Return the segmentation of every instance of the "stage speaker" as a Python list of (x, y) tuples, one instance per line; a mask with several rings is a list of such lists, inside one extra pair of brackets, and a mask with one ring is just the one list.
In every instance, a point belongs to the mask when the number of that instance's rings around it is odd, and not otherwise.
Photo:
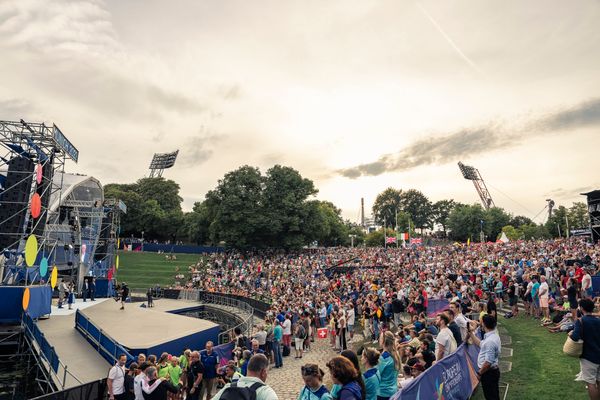
[(18, 246), (18, 241), (24, 236), (24, 228), (26, 216), (29, 211), (29, 197), (33, 180), (34, 162), (27, 157), (15, 156), (8, 163), (8, 169), (6, 177), (5, 187), (0, 204), (0, 251), (4, 249), (11, 249)]
[(600, 190), (595, 190), (587, 193), (583, 193), (587, 198), (588, 211), (590, 220), (590, 226), (592, 238), (593, 243), (597, 243), (600, 239)]

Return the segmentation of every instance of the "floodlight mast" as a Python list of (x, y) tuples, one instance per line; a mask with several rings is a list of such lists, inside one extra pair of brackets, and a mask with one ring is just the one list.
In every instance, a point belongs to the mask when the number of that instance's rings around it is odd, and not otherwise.
[(174, 151), (176, 152), (168, 153), (155, 153), (152, 160), (149, 168), (150, 170), (150, 178), (158, 177), (162, 177), (164, 169), (170, 168), (174, 166), (179, 150)]
[(481, 175), (477, 169), (471, 166), (466, 165), (459, 161), (458, 165), (461, 172), (464, 178), (472, 181), (475, 187), (485, 209), (487, 210), (490, 208), (495, 207), (493, 200)]

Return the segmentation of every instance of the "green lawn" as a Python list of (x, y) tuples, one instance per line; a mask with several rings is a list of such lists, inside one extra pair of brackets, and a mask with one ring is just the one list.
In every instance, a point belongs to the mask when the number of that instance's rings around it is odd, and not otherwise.
[[(509, 389), (507, 399), (531, 400), (536, 399), (557, 399), (580, 400), (588, 399), (587, 391), (583, 383), (574, 381), (575, 376), (579, 371), (579, 360), (562, 354), (562, 347), (566, 337), (566, 334), (551, 334), (544, 328), (540, 327), (539, 321), (521, 317), (510, 319), (500, 318), (501, 326), (506, 328), (512, 339), (512, 344), (504, 346), (513, 349), (513, 357), (501, 359), (512, 362), (512, 371), (501, 375), (501, 382), (509, 382)], [(475, 399), (484, 399), (479, 389)]]
[(173, 284), (175, 282), (176, 268), (179, 267), (180, 271), (189, 279), (188, 267), (192, 264), (195, 264), (201, 257), (200, 255), (188, 254), (176, 254), (177, 261), (167, 261), (164, 254), (136, 252), (119, 252), (119, 267), (117, 277), (118, 282), (125, 281), (131, 289), (143, 289), (144, 291), (149, 287), (159, 284), (163, 287)]

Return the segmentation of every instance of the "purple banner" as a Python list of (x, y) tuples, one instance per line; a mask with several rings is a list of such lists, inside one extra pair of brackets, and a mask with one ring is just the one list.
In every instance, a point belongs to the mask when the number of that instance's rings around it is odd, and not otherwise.
[(456, 352), (438, 362), (431, 367), (393, 396), (390, 400), (428, 400), (432, 399), (443, 400), (459, 400), (468, 399), (478, 384), (476, 364), (479, 351), (479, 347), (475, 345), (470, 345), (462, 344)]
[(220, 365), (221, 367), (227, 364), (227, 363), (232, 357), (232, 352), (234, 348), (234, 342), (229, 343), (216, 346), (213, 349), (218, 356), (220, 361)]
[(446, 299), (431, 299), (428, 301), (427, 312), (427, 316), (430, 317), (435, 316), (440, 313), (448, 309), (449, 307), (449, 301)]

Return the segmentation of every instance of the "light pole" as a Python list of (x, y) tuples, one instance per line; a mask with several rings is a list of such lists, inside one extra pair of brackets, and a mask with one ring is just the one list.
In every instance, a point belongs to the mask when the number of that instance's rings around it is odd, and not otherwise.
[(143, 253), (144, 249), (143, 250), (144, 243), (144, 233), (146, 232), (142, 231), (141, 234), (142, 235), (141, 238), (141, 250)]
[(351, 239), (351, 247), (354, 248), (354, 239), (358, 236), (354, 234), (350, 234), (349, 236)]

